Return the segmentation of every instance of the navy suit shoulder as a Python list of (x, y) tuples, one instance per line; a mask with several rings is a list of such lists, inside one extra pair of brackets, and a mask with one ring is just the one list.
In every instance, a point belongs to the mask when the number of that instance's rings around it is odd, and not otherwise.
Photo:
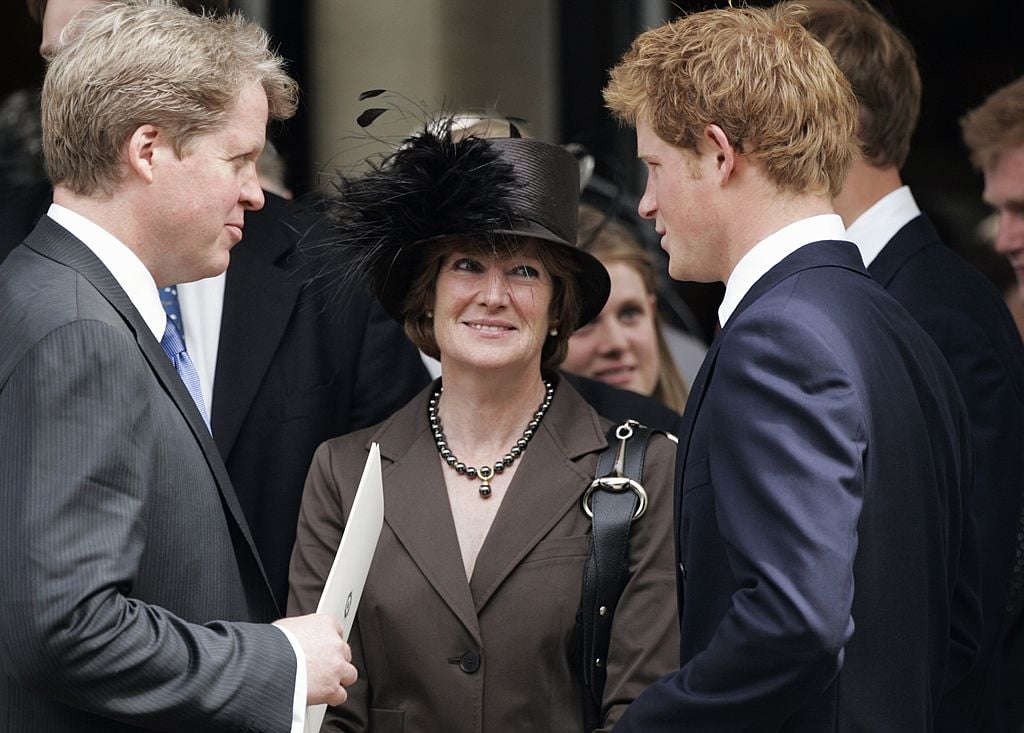
[(888, 242), (868, 270), (912, 315), (936, 343), (950, 367), (971, 419), (975, 472), (970, 502), (977, 528), (985, 631), (980, 657), (965, 679), (958, 681), (944, 700), (938, 728), (951, 731), (971, 730), (979, 719), (996, 731), (1004, 724), (1011, 729), (1024, 723), (1024, 702), (1006, 688), (1006, 680), (1024, 678), (1024, 564), (1020, 560), (1024, 542), (1018, 535), (1024, 528), (1024, 346), (1004, 301), (991, 283), (943, 242), (929, 220), (923, 214), (910, 221)]
[(995, 356), (1002, 361), (1010, 384), (1020, 399), (1024, 399), (1024, 346), (1004, 300), (991, 282), (941, 240), (936, 230), (926, 216), (920, 215), (904, 226), (886, 245), (868, 268), (870, 274), (921, 323), (942, 350), (944, 334), (935, 328), (936, 317), (957, 319), (960, 325), (972, 323)]

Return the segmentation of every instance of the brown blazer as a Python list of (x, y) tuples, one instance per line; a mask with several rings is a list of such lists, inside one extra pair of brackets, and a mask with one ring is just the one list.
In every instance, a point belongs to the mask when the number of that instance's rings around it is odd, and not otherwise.
[[(610, 423), (599, 417), (563, 379), (546, 416), (525, 453), (478, 557), (471, 582), (467, 582), (436, 448), (426, 419), (430, 387), (381, 425), (324, 443), (316, 453), (305, 488), (290, 575), (289, 613), (313, 612), (339, 541), (371, 441), (380, 443), (385, 497), (385, 524), (350, 639), (360, 676), (346, 704), (328, 713), (328, 729), (379, 733), (444, 731), (448, 733), (582, 731), (581, 688), (570, 653), (591, 524), (579, 502), (591, 479)], [(656, 434), (647, 450), (644, 479), (652, 505), (633, 527), (630, 548), (632, 576), (615, 613), (604, 705), (608, 731), (631, 700), (656, 678), (677, 667), (678, 640), (672, 524), (673, 442)]]

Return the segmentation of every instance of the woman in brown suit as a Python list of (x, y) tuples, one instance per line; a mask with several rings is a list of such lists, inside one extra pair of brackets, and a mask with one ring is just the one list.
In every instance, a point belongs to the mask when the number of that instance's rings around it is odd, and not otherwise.
[[(565, 149), (533, 139), (461, 137), (442, 121), (413, 136), (366, 176), (341, 181), (332, 207), (343, 246), (370, 275), (372, 289), (419, 347), (441, 362), (444, 377), (379, 426), (326, 442), (317, 452), (306, 484), (291, 567), (290, 614), (314, 610), (339, 542), (371, 441), (380, 443), (385, 497), (385, 523), (350, 640), (359, 676), (345, 705), (328, 711), (325, 730), (435, 733), (583, 731), (583, 688), (573, 642), (591, 526), (580, 500), (593, 478), (609, 427), (557, 373), (570, 333), (600, 312), (609, 291), (607, 273), (597, 260), (576, 248), (577, 164)], [(678, 651), (672, 523), (673, 443), (659, 433), (649, 441), (643, 478), (650, 502), (647, 513), (632, 523), (629, 557), (631, 576), (614, 612), (599, 730), (609, 730), (632, 699), (659, 676), (675, 668)]]

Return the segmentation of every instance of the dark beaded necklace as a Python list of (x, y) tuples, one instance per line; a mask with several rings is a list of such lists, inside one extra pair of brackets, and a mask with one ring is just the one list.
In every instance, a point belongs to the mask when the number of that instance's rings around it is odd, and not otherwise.
[(443, 386), (434, 392), (428, 404), (428, 418), (439, 453), (442, 459), (458, 473), (472, 480), (478, 478), (481, 482), (479, 489), (480, 496), (487, 499), (491, 494), (490, 481), (495, 474), (500, 474), (520, 456), (535, 433), (553, 398), (554, 388), (550, 381), (544, 380), (545, 396), (523, 433), (522, 437), (510, 448), (509, 452), (491, 466), (485, 465), (479, 467), (467, 466), (456, 457), (448, 447), (438, 413), (438, 408)]

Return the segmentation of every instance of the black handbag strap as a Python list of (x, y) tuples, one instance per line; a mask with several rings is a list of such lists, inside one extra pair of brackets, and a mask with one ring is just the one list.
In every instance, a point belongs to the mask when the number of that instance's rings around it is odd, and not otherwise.
[(577, 624), (577, 655), (581, 664), (584, 687), (583, 711), (586, 732), (602, 725), (601, 705), (607, 676), (607, 658), (615, 608), (629, 578), (629, 535), (631, 523), (643, 515), (647, 505), (647, 495), (641, 483), (645, 453), (650, 435), (656, 431), (630, 420), (611, 429), (608, 434), (608, 446), (599, 457), (594, 481), (583, 496), (583, 509), (592, 516), (593, 525), (589, 554), (584, 567), (582, 595)]

